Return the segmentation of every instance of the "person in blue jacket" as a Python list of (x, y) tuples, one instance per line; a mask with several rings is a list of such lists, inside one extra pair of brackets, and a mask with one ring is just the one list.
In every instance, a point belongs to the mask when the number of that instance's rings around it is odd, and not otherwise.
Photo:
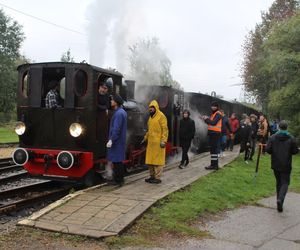
[(125, 160), (126, 139), (127, 123), (127, 115), (126, 111), (122, 108), (123, 100), (119, 95), (114, 95), (111, 100), (111, 106), (114, 111), (113, 115), (110, 122), (109, 138), (106, 147), (107, 145), (108, 150), (107, 155), (107, 160), (113, 162), (113, 176), (114, 180), (113, 184), (120, 185), (120, 186), (124, 184), (124, 174), (125, 170), (122, 162)]

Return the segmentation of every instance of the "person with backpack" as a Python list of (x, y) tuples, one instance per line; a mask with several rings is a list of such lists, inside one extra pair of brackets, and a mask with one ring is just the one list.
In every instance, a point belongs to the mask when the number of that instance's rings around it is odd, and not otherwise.
[(292, 169), (292, 155), (297, 154), (299, 150), (295, 139), (287, 130), (288, 125), (286, 121), (282, 120), (279, 124), (279, 131), (270, 137), (266, 147), (266, 151), (271, 155), (271, 168), (273, 169), (276, 182), (277, 204), (277, 208), (278, 212), (283, 212), (283, 205), (290, 181), (290, 176)]

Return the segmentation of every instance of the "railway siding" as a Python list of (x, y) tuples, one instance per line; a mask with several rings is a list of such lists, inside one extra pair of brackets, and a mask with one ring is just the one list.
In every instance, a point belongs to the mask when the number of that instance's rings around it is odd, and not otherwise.
[[(148, 176), (148, 173), (142, 173), (132, 176), (126, 177), (126, 185), (120, 188), (114, 188), (109, 186), (101, 185), (84, 190), (68, 196), (57, 202), (34, 214), (28, 218), (19, 222), (18, 224), (47, 230), (80, 235), (95, 238), (100, 238), (119, 234), (138, 218), (150, 207), (155, 203), (169, 194), (178, 190), (190, 184), (199, 178), (209, 173), (211, 173), (203, 168), (210, 163), (210, 156), (206, 153), (194, 157), (187, 168), (182, 170), (177, 167), (177, 162), (166, 166), (162, 180), (162, 184), (155, 185), (144, 182), (144, 178)], [(220, 166), (226, 165), (238, 156), (238, 150), (232, 152), (228, 152), (227, 156), (220, 160)]]

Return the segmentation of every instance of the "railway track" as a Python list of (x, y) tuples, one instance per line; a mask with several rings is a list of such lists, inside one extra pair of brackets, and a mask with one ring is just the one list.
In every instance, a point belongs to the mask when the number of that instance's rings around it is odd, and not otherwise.
[(1, 215), (21, 210), (21, 209), (32, 206), (35, 204), (40, 203), (44, 201), (48, 201), (51, 199), (56, 199), (62, 197), (68, 193), (71, 187), (70, 186), (60, 187), (56, 187), (58, 184), (52, 181), (44, 180), (36, 183), (29, 184), (0, 191), (0, 215)]

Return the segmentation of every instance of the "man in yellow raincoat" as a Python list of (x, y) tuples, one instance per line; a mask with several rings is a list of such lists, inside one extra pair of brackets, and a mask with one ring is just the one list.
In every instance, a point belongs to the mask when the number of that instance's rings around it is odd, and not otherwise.
[(150, 173), (150, 178), (145, 179), (146, 182), (156, 184), (161, 183), (161, 179), (160, 179), (162, 172), (164, 164), (165, 166), (166, 148), (166, 144), (168, 140), (168, 131), (167, 120), (164, 114), (160, 111), (159, 106), (156, 100), (153, 100), (149, 105), (149, 110), (150, 116), (148, 122), (148, 131), (144, 137), (143, 141), (147, 141), (146, 156), (145, 163), (148, 165)]

